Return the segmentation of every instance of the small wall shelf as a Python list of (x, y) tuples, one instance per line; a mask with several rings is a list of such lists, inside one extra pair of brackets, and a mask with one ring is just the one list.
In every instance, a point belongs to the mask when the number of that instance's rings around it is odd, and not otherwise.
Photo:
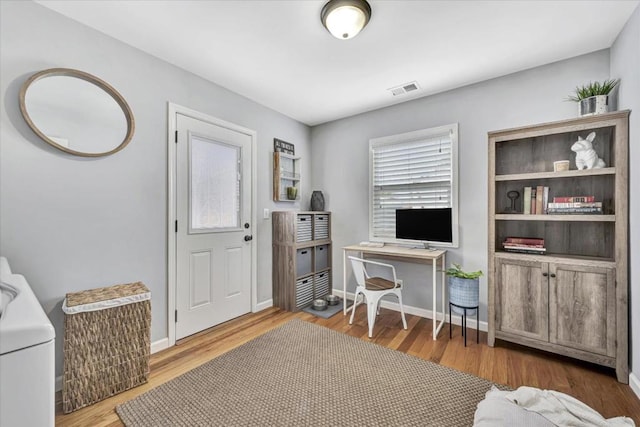
[[(300, 183), (301, 179), (300, 166), (300, 157), (296, 157), (280, 152), (274, 152), (273, 165), (273, 201), (279, 201), (294, 202), (300, 200)], [(289, 187), (295, 187), (296, 196), (289, 199), (287, 189)]]

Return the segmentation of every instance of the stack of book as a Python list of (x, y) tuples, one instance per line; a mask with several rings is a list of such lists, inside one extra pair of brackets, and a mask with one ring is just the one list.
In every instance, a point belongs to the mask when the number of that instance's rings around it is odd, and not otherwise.
[(545, 186), (534, 186), (532, 187), (524, 187), (523, 196), (523, 214), (547, 214), (549, 190), (549, 187)]
[(507, 237), (503, 243), (503, 249), (507, 252), (512, 252), (543, 255), (546, 253), (546, 249), (544, 246), (544, 239), (540, 238)]
[(602, 202), (596, 202), (594, 196), (572, 196), (570, 197), (554, 197), (552, 202), (548, 204), (547, 213), (556, 215), (565, 214), (603, 214)]

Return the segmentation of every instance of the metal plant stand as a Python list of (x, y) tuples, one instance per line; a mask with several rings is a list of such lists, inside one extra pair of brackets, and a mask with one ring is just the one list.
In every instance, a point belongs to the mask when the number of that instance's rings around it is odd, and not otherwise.
[(449, 302), (449, 320), (450, 338), (452, 338), (451, 315), (451, 311), (452, 313), (451, 307), (454, 306), (462, 310), (463, 310), (462, 319), (462, 334), (464, 338), (464, 345), (466, 348), (467, 338), (467, 334), (466, 330), (467, 322), (467, 310), (475, 310), (476, 314), (476, 321), (477, 343), (479, 343), (479, 309), (478, 311), (479, 306), (470, 307), (466, 306), (463, 306)]

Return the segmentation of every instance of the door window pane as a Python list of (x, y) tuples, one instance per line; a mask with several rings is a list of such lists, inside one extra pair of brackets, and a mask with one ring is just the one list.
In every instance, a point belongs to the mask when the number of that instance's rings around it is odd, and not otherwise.
[(239, 168), (241, 152), (239, 147), (205, 139), (197, 136), (191, 136), (190, 141), (190, 227), (191, 231), (235, 228), (239, 228), (240, 192), (240, 173)]

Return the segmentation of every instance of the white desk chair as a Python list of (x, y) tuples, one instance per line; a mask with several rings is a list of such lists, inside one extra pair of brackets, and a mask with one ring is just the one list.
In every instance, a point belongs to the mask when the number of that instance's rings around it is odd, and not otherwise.
[[(371, 338), (377, 314), (379, 314), (379, 303), (381, 298), (386, 295), (392, 294), (397, 296), (399, 302), (402, 320), (404, 329), (408, 329), (403, 308), (401, 291), (403, 286), (397, 281), (395, 269), (392, 265), (349, 256), (352, 264), (354, 274), (357, 284), (349, 325), (353, 323), (355, 312), (358, 302), (358, 297), (361, 293), (366, 300), (367, 306), (368, 328), (368, 336)], [(393, 281), (388, 280), (380, 277), (370, 277), (365, 268), (365, 264), (375, 265), (391, 269)]]

